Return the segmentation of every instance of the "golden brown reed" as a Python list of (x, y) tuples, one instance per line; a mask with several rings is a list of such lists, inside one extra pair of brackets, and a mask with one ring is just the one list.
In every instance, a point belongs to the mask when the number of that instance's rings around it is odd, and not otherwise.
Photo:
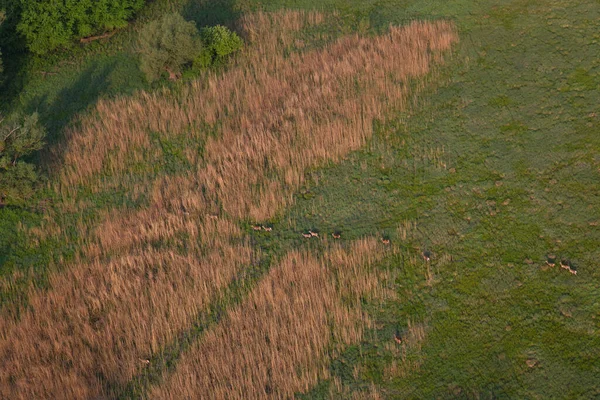
[[(82, 128), (72, 133), (65, 159), (65, 167), (61, 174), (59, 190), (68, 195), (81, 185), (90, 183), (90, 177), (104, 171), (109, 175), (119, 174), (129, 165), (127, 159), (143, 159), (150, 151), (149, 132), (161, 132), (168, 137), (182, 134), (201, 135), (201, 126), (218, 124), (219, 136), (207, 138), (204, 159), (194, 179), (189, 179), (187, 185), (203, 189), (207, 203), (218, 203), (226, 213), (237, 218), (267, 219), (291, 201), (291, 193), (303, 182), (305, 169), (328, 160), (337, 161), (350, 151), (360, 148), (372, 132), (371, 119), (383, 117), (388, 110), (402, 107), (407, 93), (405, 82), (412, 77), (421, 76), (429, 72), (432, 55), (448, 48), (455, 38), (451, 25), (445, 22), (427, 23), (415, 22), (405, 27), (391, 27), (388, 35), (372, 38), (363, 38), (356, 35), (343, 38), (324, 49), (283, 57), (279, 41), (260, 31), (268, 39), (251, 42), (250, 50), (239, 66), (221, 75), (212, 75), (205, 80), (196, 81), (176, 95), (167, 91), (99, 104), (96, 115), (82, 122)], [(92, 182), (92, 191), (109, 190), (109, 180)], [(260, 22), (274, 17), (256, 17)], [(290, 23), (291, 27), (297, 29), (303, 25)], [(248, 34), (251, 41), (256, 34)]]
[[(195, 226), (191, 221), (172, 221), (168, 224), (186, 223), (185, 227), (188, 237), (164, 250), (153, 249), (150, 245), (137, 247), (126, 254), (107, 260), (99, 260), (73, 266), (65, 273), (52, 276), (50, 283), (53, 289), (43, 293), (32, 294), (30, 304), (31, 310), (17, 324), (6, 321), (0, 324), (0, 361), (3, 366), (0, 370), (0, 398), (90, 398), (103, 392), (102, 381), (112, 384), (126, 383), (142, 368), (141, 360), (149, 357), (170, 341), (184, 328), (190, 326), (198, 312), (224, 287), (228, 285), (235, 273), (251, 262), (251, 249), (244, 244), (231, 243), (232, 239), (240, 236), (239, 228), (227, 221), (217, 220)], [(159, 223), (150, 236), (161, 237), (165, 235), (174, 240), (170, 230)], [(187, 246), (187, 254), (177, 254), (178, 244)], [(126, 243), (132, 237), (123, 237)]]
[(376, 239), (365, 239), (353, 243), (346, 251), (337, 245), (319, 259), (306, 252), (292, 251), (255, 287), (247, 300), (231, 311), (223, 322), (204, 336), (203, 340), (186, 353), (169, 379), (151, 392), (150, 398), (163, 399), (189, 399), (193, 398), (236, 399), (291, 398), (295, 392), (305, 392), (321, 378), (327, 378), (329, 358), (342, 348), (361, 339), (367, 318), (361, 308), (361, 298), (369, 295), (378, 284), (379, 279), (369, 265), (384, 253)]
[[(80, 226), (83, 259), (50, 277), (51, 290), (30, 292), (31, 306), (19, 322), (4, 317), (0, 324), (0, 398), (86, 398), (108, 393), (105, 388), (127, 382), (144, 367), (140, 360), (154, 353), (189, 326), (197, 314), (252, 258), (251, 249), (243, 242), (236, 219), (267, 220), (292, 201), (293, 192), (303, 183), (305, 169), (330, 160), (336, 161), (363, 145), (372, 132), (370, 120), (404, 104), (406, 90), (402, 82), (429, 72), (429, 63), (456, 40), (452, 26), (446, 23), (414, 23), (406, 27), (391, 28), (389, 34), (376, 38), (346, 37), (321, 50), (283, 57), (283, 48), (293, 42), (293, 31), (322, 20), (322, 15), (314, 13), (281, 13), (273, 15), (259, 14), (242, 20), (251, 46), (236, 66), (221, 75), (212, 75), (176, 92), (168, 90), (98, 103), (94, 114), (84, 118), (70, 136), (56, 190), (61, 193), (64, 210), (77, 211), (88, 206), (75, 200), (81, 187), (97, 192), (129, 186), (133, 179), (127, 168), (133, 164), (151, 163), (160, 151), (149, 135), (158, 131), (164, 138), (186, 135), (190, 143), (207, 140), (202, 158), (191, 151), (184, 153), (195, 168), (186, 174), (145, 179), (131, 187), (136, 195), (147, 194), (151, 201), (150, 208), (137, 212), (117, 211), (104, 215), (97, 229)], [(360, 328), (352, 324), (356, 315), (347, 310), (348, 321), (336, 321), (340, 344), (359, 336)], [(202, 126), (219, 127), (219, 135), (207, 139)]]

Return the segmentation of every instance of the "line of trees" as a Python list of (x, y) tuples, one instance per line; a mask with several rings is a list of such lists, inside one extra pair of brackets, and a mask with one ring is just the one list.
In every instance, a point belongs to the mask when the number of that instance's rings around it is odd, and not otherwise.
[(6, 12), (8, 19), (0, 34), (3, 43), (7, 43), (11, 47), (17, 47), (22, 46), (23, 39), (26, 46), (33, 53), (43, 55), (55, 50), (69, 48), (77, 40), (81, 38), (102, 33), (126, 26), (128, 21), (144, 6), (146, 0), (0, 0), (0, 9)]
[[(58, 49), (68, 49), (79, 39), (108, 32), (127, 25), (128, 21), (144, 6), (146, 0), (0, 0), (0, 42), (14, 50), (24, 45), (33, 53), (43, 55)], [(224, 26), (207, 27), (199, 31), (193, 22), (186, 21), (179, 13), (165, 15), (160, 19), (146, 24), (140, 33), (139, 48), (142, 69), (150, 81), (157, 79), (163, 71), (167, 71), (171, 79), (178, 77), (187, 63), (197, 69), (202, 69), (223, 63), (228, 55), (239, 50), (243, 44), (241, 38)], [(2, 53), (0, 48), (0, 84), (2, 79)], [(8, 9), (8, 19), (3, 25), (6, 15)]]

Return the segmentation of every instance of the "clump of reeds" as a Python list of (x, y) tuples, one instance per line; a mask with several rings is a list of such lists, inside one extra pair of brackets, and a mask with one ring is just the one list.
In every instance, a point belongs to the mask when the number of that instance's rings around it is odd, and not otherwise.
[[(253, 46), (247, 61), (221, 75), (210, 76), (207, 80), (195, 82), (178, 94), (167, 91), (99, 104), (95, 115), (83, 121), (78, 131), (72, 132), (58, 189), (68, 194), (80, 185), (90, 184), (90, 177), (108, 168), (107, 175), (121, 174), (131, 158), (140, 160), (152, 153), (149, 132), (164, 132), (165, 136), (190, 135), (190, 140), (202, 133), (198, 126), (219, 126), (219, 135), (206, 138), (205, 156), (194, 178), (187, 184), (202, 189), (208, 203), (219, 203), (224, 211), (238, 218), (267, 219), (292, 201), (291, 193), (303, 183), (305, 169), (328, 160), (338, 160), (350, 151), (360, 148), (372, 133), (372, 118), (381, 118), (390, 110), (403, 107), (407, 92), (405, 83), (411, 78), (429, 73), (433, 54), (449, 47), (455, 37), (452, 26), (446, 22), (425, 23), (415, 22), (405, 27), (391, 27), (388, 34), (373, 38), (364, 38), (357, 35), (345, 37), (322, 49), (285, 57), (270, 40), (258, 40)], [(107, 190), (107, 180), (91, 181), (92, 190)]]
[[(17, 322), (8, 320), (0, 321), (0, 398), (90, 398), (104, 392), (106, 383), (113, 385), (127, 383), (143, 366), (139, 359), (147, 359), (193, 323), (199, 311), (229, 283), (237, 271), (251, 263), (251, 250), (240, 238), (239, 228), (227, 221), (218, 220), (199, 225), (190, 220), (179, 221), (163, 216), (155, 226), (139, 227), (149, 237), (176, 239), (174, 232), (187, 233), (178, 245), (186, 246), (186, 251), (177, 251), (178, 243), (173, 243), (166, 249), (154, 249), (148, 242), (129, 247), (122, 254), (72, 266), (65, 273), (53, 275), (50, 280), (51, 290), (41, 293), (32, 292), (30, 299), (30, 310)], [(125, 229), (124, 245), (136, 239), (133, 234)], [(116, 244), (109, 249), (119, 250)]]
[(217, 399), (291, 398), (295, 392), (306, 391), (321, 378), (327, 378), (329, 358), (345, 346), (361, 340), (366, 319), (361, 306), (361, 298), (368, 295), (378, 283), (378, 277), (369, 269), (369, 264), (382, 254), (376, 239), (359, 240), (346, 250), (336, 246), (323, 256), (318, 258), (306, 252), (293, 251), (287, 254), (254, 289), (247, 300), (231, 311), (223, 322), (204, 336), (202, 341), (193, 347), (179, 362), (176, 370), (165, 383), (154, 388), (149, 397), (158, 399), (179, 398), (200, 398), (204, 396)]

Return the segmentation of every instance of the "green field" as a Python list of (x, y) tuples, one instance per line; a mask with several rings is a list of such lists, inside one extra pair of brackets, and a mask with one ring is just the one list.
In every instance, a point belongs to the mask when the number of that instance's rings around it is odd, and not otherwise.
[[(170, 373), (191, 342), (201, 340), (204, 330), (218, 322), (223, 310), (242, 299), (272, 263), (288, 250), (306, 247), (299, 230), (342, 231), (342, 241), (370, 235), (387, 236), (404, 251), (380, 264), (396, 278), (384, 284), (398, 295), (392, 300), (365, 304), (376, 326), (362, 342), (337, 355), (330, 368), (332, 378), (319, 383), (303, 398), (343, 398), (368, 393), (373, 387), (386, 398), (600, 398), (600, 229), (600, 2), (578, 0), (494, 1), (328, 0), (270, 1), (267, 7), (250, 0), (235, 4), (233, 0), (189, 5), (156, 0), (140, 18), (140, 23), (171, 7), (200, 23), (233, 23), (239, 14), (255, 9), (312, 8), (340, 11), (325, 29), (332, 35), (352, 31), (383, 32), (390, 23), (403, 24), (415, 19), (450, 19), (457, 25), (460, 41), (446, 62), (427, 78), (427, 89), (415, 96), (411, 108), (372, 122), (376, 133), (367, 146), (341, 162), (306, 172), (310, 183), (296, 195), (296, 204), (273, 221), (273, 234), (256, 233), (245, 226), (256, 247), (261, 247), (266, 259), (199, 319), (184, 338), (157, 353), (145, 375), (116, 391), (122, 397), (139, 397)], [(100, 98), (128, 94), (150, 88), (139, 71), (132, 45), (136, 24), (109, 42), (46, 62), (28, 60), (20, 80), (1, 98), (4, 110), (39, 111), (49, 132), (48, 146), (59, 146), (64, 128)], [(42, 217), (37, 210), (0, 209), (0, 273), (7, 278), (15, 270), (32, 271), (0, 293), (2, 306), (26, 304), (25, 288), (31, 282), (43, 287), (47, 273), (77, 253), (74, 224), (81, 222), (93, 225), (98, 211), (125, 205), (133, 209), (143, 204), (129, 199), (125, 188), (122, 194), (82, 193), (91, 205), (85, 214), (60, 216), (66, 235), (34, 246), (15, 228), (19, 222), (36, 225)], [(545, 264), (548, 253), (571, 260), (578, 274)], [(404, 238), (398, 227), (409, 221), (417, 226)], [(422, 327), (423, 337), (414, 338), (408, 325)], [(396, 332), (406, 339), (403, 347), (393, 342)], [(168, 173), (172, 165), (165, 163), (154, 174)], [(430, 263), (420, 257), (425, 249), (433, 254)], [(39, 196), (52, 198), (53, 194), (43, 191)]]

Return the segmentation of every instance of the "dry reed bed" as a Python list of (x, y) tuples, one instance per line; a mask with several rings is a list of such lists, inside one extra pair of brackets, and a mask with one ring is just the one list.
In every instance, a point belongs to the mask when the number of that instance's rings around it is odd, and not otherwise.
[(330, 358), (347, 345), (361, 340), (364, 327), (370, 323), (360, 307), (361, 298), (374, 294), (381, 278), (369, 266), (385, 253), (375, 239), (364, 239), (354, 243), (347, 249), (335, 246), (319, 259), (307, 252), (290, 251), (254, 289), (247, 300), (230, 312), (224, 321), (204, 336), (202, 342), (198, 343), (184, 355), (173, 374), (162, 384), (151, 391), (150, 398), (163, 399), (193, 399), (197, 398), (236, 399), (291, 398), (295, 392), (305, 392), (320, 379), (327, 378)]
[[(251, 262), (251, 250), (245, 245), (236, 226), (236, 219), (266, 219), (291, 202), (294, 191), (302, 182), (304, 169), (329, 160), (336, 160), (365, 143), (371, 132), (371, 119), (403, 104), (405, 89), (397, 83), (428, 72), (430, 61), (455, 40), (452, 27), (445, 23), (426, 24), (415, 23), (403, 28), (392, 28), (389, 35), (369, 39), (356, 36), (342, 39), (322, 50), (283, 58), (282, 49), (294, 39), (289, 30), (271, 28), (285, 26), (295, 29), (321, 21), (319, 14), (282, 13), (274, 15), (259, 14), (244, 21), (249, 38), (258, 35), (244, 59), (230, 72), (195, 83), (178, 95), (168, 91), (99, 103), (95, 116), (83, 119), (80, 130), (72, 132), (57, 190), (63, 193), (65, 208), (86, 207), (75, 202), (79, 184), (100, 192), (128, 181), (127, 160), (147, 161), (147, 155), (157, 153), (149, 139), (149, 132), (159, 132), (165, 136), (190, 135), (190, 142), (199, 139), (201, 124), (219, 124), (220, 137), (208, 139), (202, 162), (188, 155), (198, 166), (186, 175), (162, 177), (137, 187), (136, 191), (150, 191), (151, 207), (137, 212), (120, 211), (107, 214), (91, 239), (86, 241), (84, 254), (95, 261), (74, 263), (62, 273), (51, 276), (51, 291), (30, 293), (31, 308), (18, 323), (11, 319), (0, 320), (0, 361), (5, 367), (0, 372), (0, 398), (80, 398), (106, 394), (106, 387), (127, 382), (144, 367), (139, 359), (150, 355), (188, 327), (197, 313), (230, 281), (238, 270)], [(110, 165), (111, 178), (104, 180), (105, 166)], [(180, 255), (174, 248), (185, 248)]]
[[(273, 48), (273, 40), (257, 41), (239, 66), (224, 74), (193, 83), (178, 95), (169, 92), (148, 94), (99, 105), (96, 115), (82, 122), (82, 128), (71, 135), (60, 180), (60, 191), (71, 197), (80, 184), (87, 184), (92, 176), (100, 174), (106, 165), (110, 165), (110, 174), (119, 174), (129, 158), (143, 158), (152, 146), (148, 132), (161, 132), (168, 136), (189, 133), (189, 127), (218, 124), (220, 135), (207, 140), (203, 164), (189, 184), (203, 189), (207, 203), (218, 203), (223, 211), (236, 218), (267, 219), (290, 202), (290, 193), (301, 184), (307, 167), (338, 160), (350, 151), (360, 148), (372, 133), (371, 120), (383, 116), (388, 110), (402, 107), (406, 97), (406, 86), (400, 83), (429, 72), (431, 61), (456, 40), (452, 26), (445, 22), (425, 23), (415, 22), (405, 27), (392, 27), (389, 34), (373, 38), (354, 36), (342, 38), (324, 49), (284, 57), (280, 48)], [(109, 190), (100, 179), (91, 190)], [(277, 190), (288, 196), (273, 195)]]
[[(183, 329), (190, 326), (198, 312), (223, 288), (227, 286), (237, 271), (251, 262), (251, 249), (243, 243), (231, 243), (233, 238), (240, 238), (239, 228), (228, 221), (212, 220), (198, 226), (187, 220), (185, 228), (189, 235), (185, 242), (188, 254), (182, 255), (173, 250), (177, 243), (164, 250), (138, 246), (134, 253), (126, 254), (108, 261), (97, 261), (73, 266), (67, 273), (54, 275), (51, 279), (52, 290), (32, 296), (30, 303), (31, 310), (16, 324), (5, 321), (0, 324), (0, 361), (3, 366), (0, 370), (0, 398), (91, 398), (104, 392), (102, 381), (112, 385), (127, 383), (144, 365), (142, 360), (151, 356)], [(168, 234), (168, 230), (156, 231), (156, 237)]]

